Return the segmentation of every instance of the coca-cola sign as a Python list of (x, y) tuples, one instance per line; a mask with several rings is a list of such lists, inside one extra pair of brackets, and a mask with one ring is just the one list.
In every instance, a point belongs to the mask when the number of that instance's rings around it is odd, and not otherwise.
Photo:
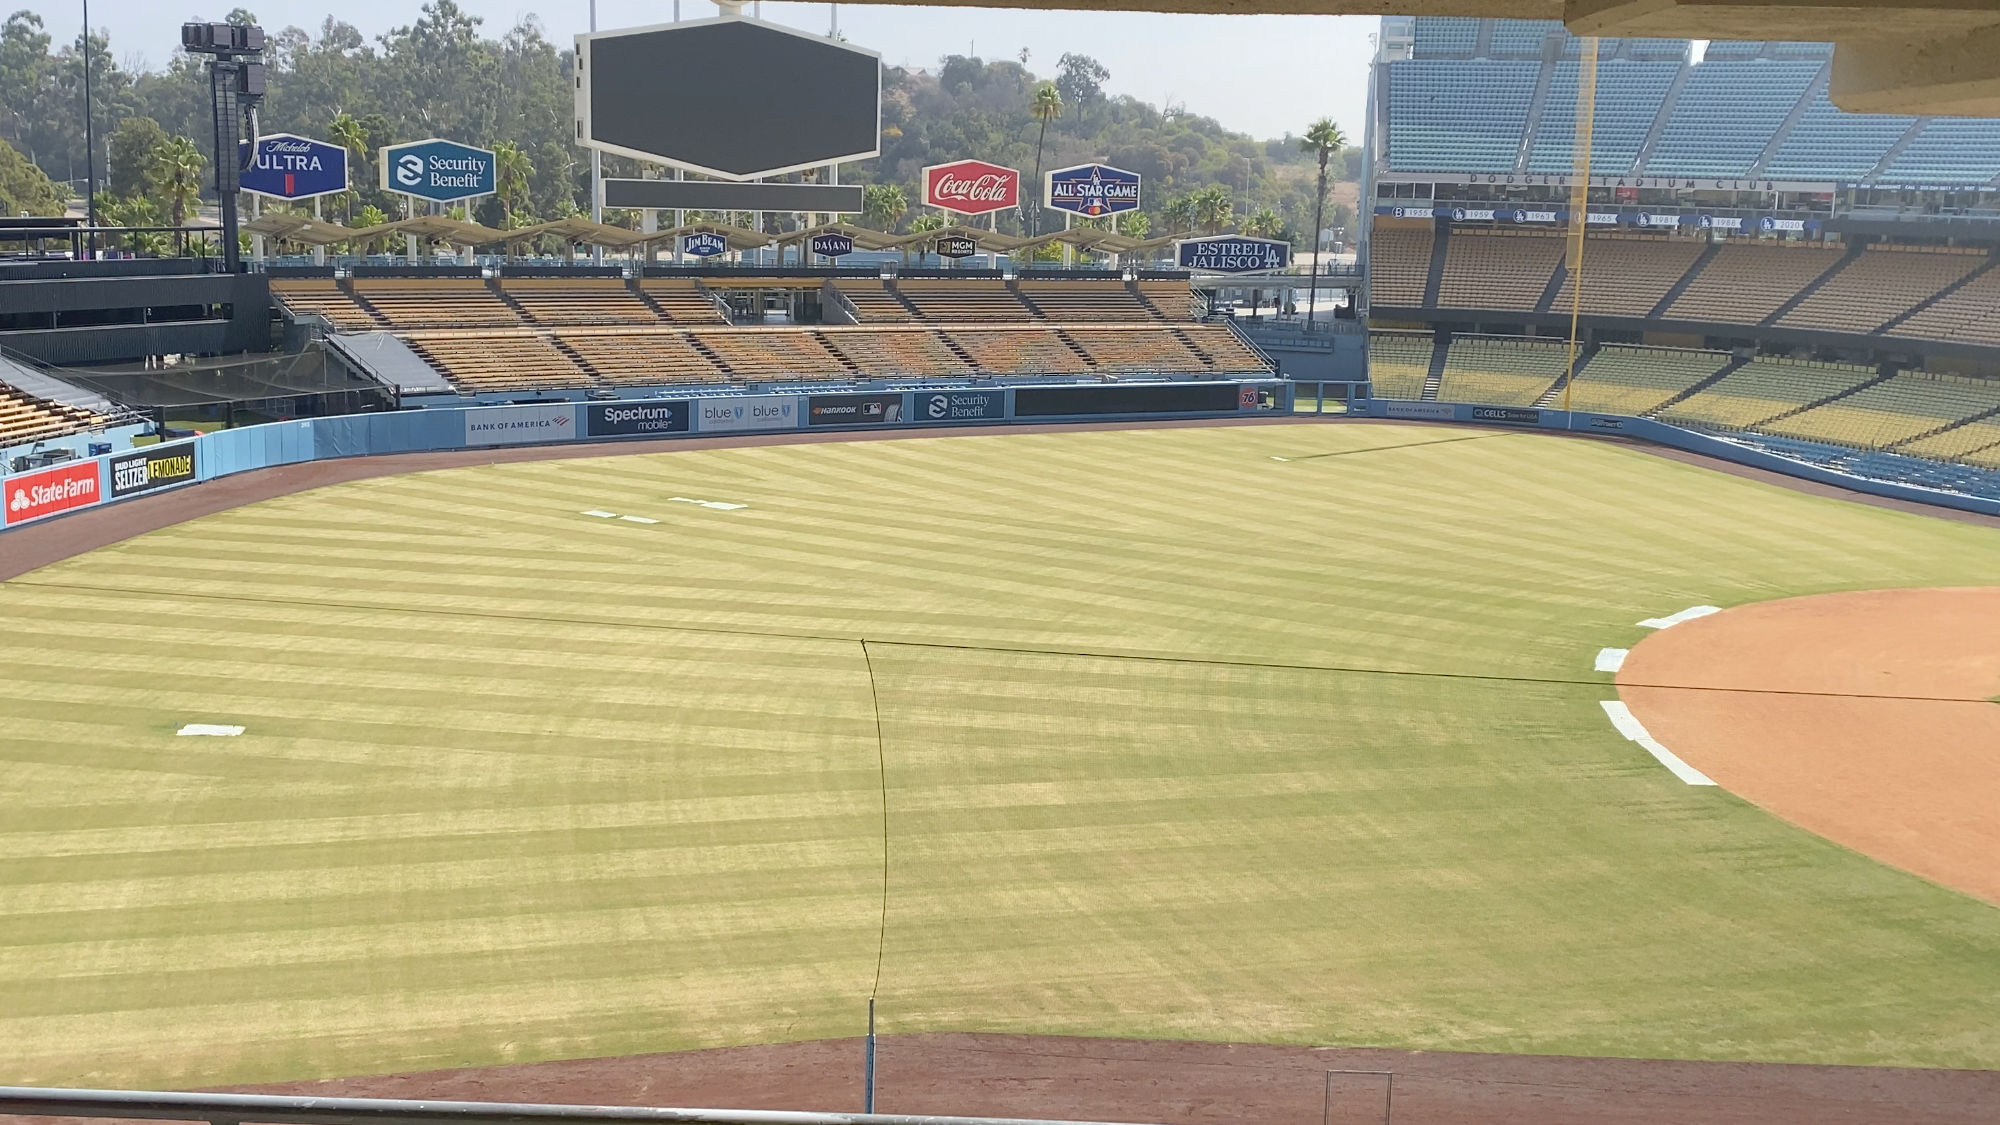
[(1020, 176), (1017, 171), (977, 160), (964, 160), (947, 164), (930, 166), (923, 170), (924, 204), (962, 215), (977, 215), (1016, 208), (1019, 204)]

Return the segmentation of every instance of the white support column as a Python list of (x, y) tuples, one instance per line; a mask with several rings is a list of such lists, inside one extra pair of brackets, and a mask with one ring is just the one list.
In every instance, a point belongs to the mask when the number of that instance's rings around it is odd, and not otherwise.
[[(313, 258), (315, 266), (322, 266), (326, 264), (326, 248), (324, 244), (316, 244), (313, 251)], [(322, 207), (323, 197), (315, 196), (313, 200), (314, 217), (316, 221), (323, 221), (323, 212)]]

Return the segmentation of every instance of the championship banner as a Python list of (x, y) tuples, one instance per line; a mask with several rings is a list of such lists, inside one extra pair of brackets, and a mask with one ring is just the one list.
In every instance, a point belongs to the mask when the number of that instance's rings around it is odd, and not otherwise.
[(1140, 206), (1141, 177), (1138, 173), (1098, 164), (1086, 164), (1049, 172), (1046, 177), (1045, 202), (1051, 208), (1091, 217), (1134, 210)]
[(958, 214), (970, 216), (1017, 208), (1019, 204), (1020, 173), (1016, 170), (976, 160), (962, 160), (946, 164), (927, 166), (922, 170), (923, 204)]
[(95, 505), (103, 500), (99, 488), (99, 464), (93, 460), (69, 463), (31, 473), (6, 478), (4, 489), (6, 499), (4, 522), (11, 526), (52, 515)]
[(185, 442), (137, 450), (112, 458), (110, 462), (110, 497), (115, 499), (194, 481), (197, 475), (196, 461), (197, 442)]

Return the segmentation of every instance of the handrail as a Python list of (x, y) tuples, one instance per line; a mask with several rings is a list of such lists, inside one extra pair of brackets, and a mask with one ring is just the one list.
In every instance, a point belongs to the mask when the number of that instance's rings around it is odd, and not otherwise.
[(18, 1115), (200, 1121), (226, 1125), (254, 1122), (269, 1125), (599, 1125), (606, 1123), (717, 1125), (1115, 1125), (1107, 1123), (1010, 1118), (694, 1108), (637, 1107), (490, 1102), (48, 1088), (0, 1086), (0, 1113)]

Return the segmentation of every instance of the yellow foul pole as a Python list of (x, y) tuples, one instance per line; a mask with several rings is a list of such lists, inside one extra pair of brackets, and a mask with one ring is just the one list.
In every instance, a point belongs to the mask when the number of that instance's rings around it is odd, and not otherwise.
[(1569, 217), (1566, 267), (1571, 295), (1570, 325), (1563, 402), (1564, 412), (1570, 411), (1571, 392), (1579, 349), (1579, 326), (1583, 279), (1584, 251), (1588, 220), (1588, 187), (1590, 179), (1599, 40), (1594, 37), (1581, 38), (1575, 113), (1572, 179), (1569, 195)]

